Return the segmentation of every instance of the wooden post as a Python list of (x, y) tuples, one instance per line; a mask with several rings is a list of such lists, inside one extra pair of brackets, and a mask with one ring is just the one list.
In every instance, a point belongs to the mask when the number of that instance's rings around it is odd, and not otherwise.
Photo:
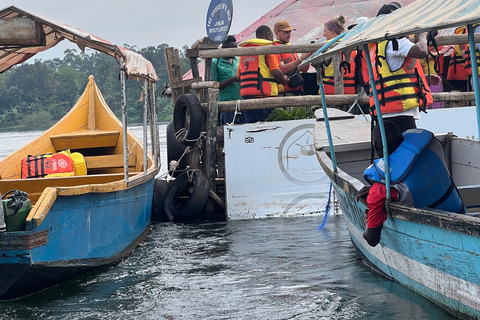
[(172, 95), (172, 100), (174, 104), (177, 99), (180, 95), (184, 93), (184, 87), (174, 87), (173, 84), (176, 83), (180, 83), (183, 79), (183, 74), (182, 72), (180, 58), (178, 49), (172, 48), (174, 47), (170, 47), (164, 49), (165, 58), (167, 67), (168, 67), (168, 71), (169, 81), (171, 85)]
[(216, 155), (218, 111), (218, 103), (219, 89), (208, 88), (208, 104), (206, 122), (206, 142), (204, 156), (203, 167), (203, 171), (207, 177), (210, 184), (210, 187), (213, 192), (216, 192), (216, 184), (215, 184), (217, 160)]
[(93, 76), (89, 76), (89, 82), (88, 87), (89, 85), (88, 110), (88, 129), (90, 130), (94, 130), (96, 129), (95, 108), (95, 103), (94, 99), (95, 95), (95, 87), (93, 79)]
[(341, 57), (341, 53), (339, 53), (334, 55), (333, 60), (334, 75), (335, 87), (335, 95), (343, 95), (344, 93), (343, 73), (340, 69)]
[(198, 60), (196, 57), (194, 57), (190, 58), (191, 69), (192, 71), (192, 76), (193, 78), (197, 78), (199, 77)]

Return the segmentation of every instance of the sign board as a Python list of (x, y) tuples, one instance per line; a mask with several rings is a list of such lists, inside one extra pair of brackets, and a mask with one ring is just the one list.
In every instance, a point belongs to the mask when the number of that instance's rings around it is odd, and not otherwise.
[(0, 45), (11, 45), (34, 46), (38, 46), (45, 45), (45, 36), (43, 32), (41, 24), (30, 18), (20, 17), (22, 18), (14, 18), (0, 19)]
[(211, 41), (215, 43), (219, 44), (225, 39), (229, 32), (232, 20), (233, 14), (233, 5), (232, 0), (212, 0), (209, 7), (207, 14), (206, 24), (206, 28), (207, 34)]
[(330, 180), (321, 167), (317, 159), (314, 146), (313, 131), (315, 124), (315, 119), (257, 123), (251, 124), (233, 125), (228, 128), (224, 126), (225, 175), (227, 206), (227, 215), (229, 220), (309, 215), (315, 214), (319, 215), (324, 213), (329, 196)]

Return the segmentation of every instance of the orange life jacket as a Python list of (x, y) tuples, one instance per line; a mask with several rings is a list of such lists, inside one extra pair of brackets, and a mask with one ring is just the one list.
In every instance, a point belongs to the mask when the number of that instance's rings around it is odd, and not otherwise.
[[(281, 53), (283, 54), (279, 54), (280, 61), (282, 61), (286, 64), (291, 62), (292, 61), (298, 60), (298, 55), (295, 53)], [(294, 91), (298, 91), (302, 90), (302, 86), (292, 88), (287, 85), (278, 84), (278, 93), (290, 92)], [(278, 40), (273, 41), (273, 45), (283, 45), (283, 43)], [(285, 44), (290, 46), (290, 43)]]
[(73, 162), (71, 157), (64, 153), (61, 152), (56, 154), (45, 154), (37, 156), (28, 156), (22, 160), (22, 179), (29, 178), (38, 178), (48, 176), (48, 177), (69, 176), (74, 176), (74, 171)]
[[(465, 81), (468, 79), (467, 74), (465, 67), (465, 61), (462, 54), (462, 50), (460, 45), (455, 45), (451, 57), (447, 73), (447, 80), (454, 80)], [(467, 34), (467, 27), (460, 27), (455, 30), (455, 34)]]
[[(242, 97), (248, 96), (259, 97), (269, 97), (278, 95), (278, 85), (272, 74), (267, 64), (265, 55), (259, 55), (255, 56), (241, 56), (239, 64), (240, 74), (240, 93)], [(253, 39), (240, 44), (241, 47), (251, 47), (272, 45), (272, 41), (261, 39)]]
[[(344, 53), (341, 53), (342, 56), (342, 60), (340, 64), (340, 68), (343, 74), (344, 88), (344, 94), (355, 94), (355, 86), (356, 88), (355, 79), (355, 73), (354, 52), (351, 52), (350, 62), (347, 62)], [(321, 67), (323, 86), (325, 91), (325, 95), (335, 95), (335, 89), (334, 70), (332, 60), (334, 59), (331, 59), (322, 63), (322, 69)]]
[[(465, 71), (468, 76), (469, 76), (473, 75), (472, 70), (472, 65), (470, 52), (468, 43), (466, 46), (465, 44)], [(480, 53), (477, 46), (475, 44), (475, 50), (477, 62), (477, 66), (479, 74), (480, 74)], [(479, 24), (474, 24), (473, 27), (477, 26)]]
[[(425, 107), (433, 103), (433, 98), (421, 65), (418, 59), (406, 57), (404, 63), (400, 69), (396, 71), (391, 71), (386, 60), (386, 55), (385, 53), (388, 42), (394, 40), (386, 40), (372, 46), (370, 53), (370, 57), (372, 62), (378, 99), (379, 100), (382, 114), (400, 112), (419, 107)], [(370, 97), (370, 104), (373, 109), (375, 105), (373, 97)]]

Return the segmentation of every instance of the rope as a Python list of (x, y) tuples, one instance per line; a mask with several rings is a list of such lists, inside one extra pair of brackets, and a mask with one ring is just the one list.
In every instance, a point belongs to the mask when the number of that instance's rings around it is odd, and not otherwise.
[(232, 122), (233, 123), (227, 123), (228, 127), (229, 126), (235, 123), (236, 117), (236, 116), (241, 114), (240, 108), (240, 104), (241, 100), (237, 100), (236, 103), (236, 105), (234, 115)]
[(330, 182), (329, 195), (329, 196), (326, 207), (325, 211), (325, 215), (323, 220), (321, 224), (317, 229), (318, 230), (323, 230), (326, 224), (328, 215), (330, 211), (331, 207), (331, 202), (332, 186), (332, 182)]

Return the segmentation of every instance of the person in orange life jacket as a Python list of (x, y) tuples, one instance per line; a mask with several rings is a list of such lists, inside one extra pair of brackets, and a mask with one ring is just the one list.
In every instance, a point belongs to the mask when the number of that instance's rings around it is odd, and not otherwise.
[[(438, 35), (438, 31), (431, 31), (427, 37), (427, 40), (429, 45), (429, 53), (425, 59), (421, 59), (420, 62), (422, 66), (430, 87), (432, 93), (436, 93), (444, 91), (442, 75), (443, 71), (443, 46), (437, 46), (434, 38)], [(435, 102), (427, 109), (436, 109), (445, 107), (445, 102)], [(431, 83), (431, 78), (434, 74), (440, 77), (440, 82), (436, 85)]]
[[(445, 162), (445, 158), (441, 144), (429, 131), (421, 129), (412, 129), (401, 134), (398, 128), (393, 122), (385, 120), (384, 124), (387, 141), (388, 156), (390, 161), (391, 199), (395, 201), (400, 201), (406, 205), (436, 209), (463, 214), (466, 210), (463, 202), (450, 176)], [(376, 153), (382, 159), (378, 159), (364, 171), (364, 177), (371, 185), (371, 187), (364, 187), (357, 193), (357, 200), (368, 195), (366, 201), (368, 206), (367, 217), (367, 228), (363, 235), (364, 239), (373, 247), (379, 243), (383, 224), (387, 219), (385, 207), (386, 195), (384, 157), (382, 140), (378, 123), (372, 132), (372, 139)]]
[[(480, 71), (480, 47), (480, 43), (475, 43), (476, 48), (475, 49), (477, 60), (478, 71)], [(467, 70), (467, 74), (469, 74), (471, 76), (473, 75), (471, 65), (472, 67), (472, 65), (470, 56), (469, 51), (467, 55), (469, 60), (468, 63), (469, 67)], [(473, 33), (480, 33), (480, 25), (474, 25), (473, 31), (475, 32)], [(470, 78), (470, 82), (472, 89), (474, 86), (473, 81), (474, 81), (473, 77), (471, 77)], [(479, 73), (479, 79), (478, 77), (477, 81), (480, 81), (480, 72)], [(469, 50), (469, 47), (467, 44), (466, 50), (468, 50)]]
[[(344, 94), (355, 94), (355, 63), (352, 55), (347, 59), (342, 52), (341, 70), (343, 71), (344, 89)], [(332, 59), (329, 59), (322, 63), (321, 71), (322, 73), (323, 87), (326, 95), (335, 95), (335, 90), (334, 69)], [(341, 15), (326, 22), (324, 26), (324, 37), (326, 38), (327, 42), (341, 34), (345, 31), (345, 17)], [(350, 60), (348, 63), (347, 60)]]
[[(237, 72), (239, 61), (238, 57), (228, 57), (214, 58), (212, 61), (212, 66), (211, 77), (212, 81), (217, 81), (220, 83), (219, 90), (219, 101), (232, 101), (241, 99), (240, 92), (240, 85), (238, 82)], [(222, 43), (222, 48), (236, 48), (238, 47), (235, 36), (229, 35)], [(233, 112), (222, 112), (220, 115), (220, 124), (223, 125), (233, 122), (234, 114)]]
[[(367, 95), (369, 91), (370, 82), (367, 63), (366, 58), (369, 55), (364, 52), (362, 45), (361, 47), (357, 47), (357, 50), (352, 51), (351, 60), (354, 64), (354, 71), (355, 93), (361, 93), (363, 88), (363, 90)], [(363, 16), (358, 18), (357, 18), (354, 24), (348, 26), (346, 30), (351, 30), (359, 24), (362, 24), (369, 20), (369, 18)], [(360, 104), (363, 113), (369, 113), (369, 104)]]
[[(457, 91), (466, 92), (468, 91), (468, 75), (466, 70), (465, 57), (465, 50), (468, 45), (462, 44), (455, 44), (453, 48), (448, 66), (447, 76), (447, 80), (453, 90)], [(459, 27), (455, 29), (455, 34), (467, 34), (467, 27)]]
[[(433, 99), (422, 68), (418, 59), (424, 59), (428, 54), (428, 50), (426, 33), (416, 34), (413, 43), (408, 39), (403, 37), (398, 39), (386, 40), (372, 46), (370, 53), (377, 88), (377, 92), (383, 118), (387, 118), (396, 124), (400, 131), (403, 132), (409, 129), (416, 128), (415, 120), (420, 119), (419, 106), (423, 108), (433, 103)], [(377, 15), (388, 14), (400, 8), (399, 3), (393, 2), (392, 3), (382, 6)], [(370, 97), (370, 105), (374, 118), (376, 115), (375, 106), (373, 96)], [(441, 78), (437, 76), (432, 77), (432, 83), (437, 85)], [(393, 79), (394, 80), (386, 81), (383, 79)], [(398, 88), (399, 84), (403, 86)]]
[[(278, 55), (261, 55), (257, 56), (241, 56), (237, 74), (240, 80), (240, 93), (243, 99), (252, 99), (270, 97), (278, 96), (278, 83), (285, 85), (290, 81), (287, 76), (283, 74), (279, 67), (279, 60)], [(262, 25), (256, 29), (256, 39), (249, 40), (240, 44), (241, 47), (250, 47), (272, 45), (273, 41), (273, 33), (268, 26)], [(244, 123), (253, 123), (259, 121), (264, 121), (272, 109), (257, 109), (253, 110), (246, 110), (242, 111)]]
[[(279, 67), (283, 74), (288, 74), (295, 71), (302, 61), (309, 57), (312, 53), (303, 53), (300, 57), (295, 53), (284, 53), (279, 55)], [(284, 20), (280, 20), (274, 24), (274, 31), (276, 40), (273, 43), (273, 45), (290, 45), (290, 39), (292, 30), (297, 30), (292, 28), (289, 22)], [(293, 88), (287, 85), (285, 86), (279, 84), (279, 94), (288, 95), (298, 95), (302, 94), (302, 87), (300, 86)], [(309, 68), (309, 65), (306, 65), (299, 69), (302, 72), (307, 72)]]

